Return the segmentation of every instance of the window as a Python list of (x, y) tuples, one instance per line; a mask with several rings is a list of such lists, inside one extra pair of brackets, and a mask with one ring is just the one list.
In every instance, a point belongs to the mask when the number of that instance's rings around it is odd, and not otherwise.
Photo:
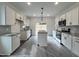
[(38, 32), (38, 31), (42, 30), (47, 31), (47, 24), (45, 23), (36, 23), (36, 36)]

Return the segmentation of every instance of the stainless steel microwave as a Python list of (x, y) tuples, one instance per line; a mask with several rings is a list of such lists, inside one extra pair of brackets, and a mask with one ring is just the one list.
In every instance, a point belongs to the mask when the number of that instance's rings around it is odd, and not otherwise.
[(66, 20), (63, 20), (58, 22), (59, 26), (66, 26)]

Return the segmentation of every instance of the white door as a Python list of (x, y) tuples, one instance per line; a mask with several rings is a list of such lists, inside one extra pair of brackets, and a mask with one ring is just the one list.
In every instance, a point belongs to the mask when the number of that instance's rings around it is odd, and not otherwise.
[(38, 31), (43, 30), (47, 31), (47, 24), (43, 25), (40, 25), (40, 23), (36, 23), (36, 35), (38, 35)]

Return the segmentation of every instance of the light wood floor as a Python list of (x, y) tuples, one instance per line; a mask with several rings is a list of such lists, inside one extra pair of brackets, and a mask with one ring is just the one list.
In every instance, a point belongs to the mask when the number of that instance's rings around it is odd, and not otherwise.
[[(48, 46), (46, 47), (39, 47), (38, 46), (36, 55), (32, 56), (33, 57), (76, 57), (76, 55), (75, 55), (65, 47), (59, 44), (53, 37), (49, 36), (48, 37)], [(15, 53), (10, 56), (13, 57), (30, 57), (31, 55), (32, 46), (38, 44), (36, 43), (37, 41), (37, 37), (36, 36), (32, 36), (29, 41), (25, 42)], [(34, 53), (35, 53), (35, 52), (34, 51)]]

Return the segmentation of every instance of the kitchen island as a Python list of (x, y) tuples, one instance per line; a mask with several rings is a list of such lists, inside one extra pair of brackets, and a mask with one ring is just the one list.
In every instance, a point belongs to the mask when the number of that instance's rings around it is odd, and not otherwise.
[(38, 45), (41, 46), (47, 46), (47, 32), (43, 30), (40, 30), (38, 33)]

